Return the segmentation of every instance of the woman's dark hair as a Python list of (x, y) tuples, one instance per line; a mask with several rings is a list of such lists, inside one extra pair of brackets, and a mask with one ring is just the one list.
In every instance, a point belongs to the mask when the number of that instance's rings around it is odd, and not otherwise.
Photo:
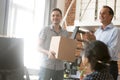
[(52, 9), (52, 13), (54, 11), (58, 11), (62, 16), (62, 12), (59, 8), (56, 8)]
[(108, 64), (110, 60), (110, 57), (107, 45), (100, 41), (96, 40), (97, 41), (93, 41), (88, 44), (85, 48), (83, 52), (83, 54), (87, 59), (88, 57), (88, 63), (89, 61), (92, 70), (100, 71), (101, 70), (108, 67)]

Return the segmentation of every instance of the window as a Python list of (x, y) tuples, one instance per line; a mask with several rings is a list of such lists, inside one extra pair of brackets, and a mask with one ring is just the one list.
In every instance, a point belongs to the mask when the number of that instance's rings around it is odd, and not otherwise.
[(39, 55), (36, 49), (36, 42), (38, 35), (39, 32), (43, 25), (44, 17), (45, 0), (41, 1), (42, 0), (10, 0), (9, 18), (8, 23), (8, 27), (7, 34), (10, 36), (20, 37), (24, 38), (24, 63), (27, 68), (33, 68), (38, 69), (40, 64)]

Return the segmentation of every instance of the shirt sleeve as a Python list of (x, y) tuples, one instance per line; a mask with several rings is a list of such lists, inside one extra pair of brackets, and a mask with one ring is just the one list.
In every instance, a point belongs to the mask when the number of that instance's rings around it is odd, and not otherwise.
[(118, 57), (118, 53), (120, 52), (119, 47), (120, 49), (120, 29), (117, 28), (113, 33), (113, 37), (112, 35), (111, 39), (108, 44), (108, 48), (110, 53), (110, 55), (112, 59), (113, 60), (117, 59), (115, 58)]
[(46, 35), (46, 31), (44, 27), (40, 32), (39, 34), (39, 38), (43, 40), (44, 40)]

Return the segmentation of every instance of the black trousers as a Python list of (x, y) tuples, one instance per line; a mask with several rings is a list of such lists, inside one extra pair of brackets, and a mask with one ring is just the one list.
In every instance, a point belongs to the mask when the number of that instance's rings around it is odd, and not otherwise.
[(117, 61), (111, 61), (110, 64), (110, 69), (109, 67), (111, 75), (113, 76), (114, 80), (117, 80), (118, 74), (118, 66)]

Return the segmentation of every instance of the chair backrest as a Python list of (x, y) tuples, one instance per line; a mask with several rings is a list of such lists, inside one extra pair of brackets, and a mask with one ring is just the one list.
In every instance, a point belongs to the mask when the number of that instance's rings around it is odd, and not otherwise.
[(6, 70), (19, 69), (19, 68), (24, 67), (24, 59), (23, 61), (24, 57), (23, 59), (24, 55), (23, 57), (24, 53), (23, 55), (24, 51), (24, 42), (22, 38), (12, 38), (4, 37), (0, 37), (0, 70)]

